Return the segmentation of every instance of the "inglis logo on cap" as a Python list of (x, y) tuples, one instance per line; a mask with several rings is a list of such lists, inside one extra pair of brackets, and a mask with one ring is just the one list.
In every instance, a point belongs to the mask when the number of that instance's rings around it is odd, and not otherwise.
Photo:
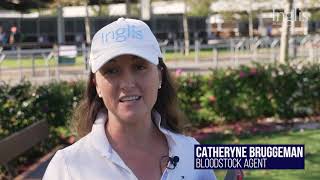
[(132, 25), (128, 25), (127, 27), (118, 28), (112, 31), (107, 32), (103, 32), (102, 35), (102, 39), (103, 43), (107, 43), (110, 41), (121, 42), (125, 41), (129, 38), (135, 39), (139, 39), (139, 40), (143, 39), (143, 35), (142, 30), (138, 30), (137, 31), (136, 26)]

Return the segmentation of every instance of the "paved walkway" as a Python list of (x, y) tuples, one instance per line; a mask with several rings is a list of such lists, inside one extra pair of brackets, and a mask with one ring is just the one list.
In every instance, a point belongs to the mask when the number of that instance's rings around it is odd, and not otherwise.
[(63, 148), (63, 146), (59, 146), (55, 148), (50, 152), (39, 160), (33, 165), (28, 168), (25, 172), (14, 178), (14, 180), (41, 180), (43, 176), (48, 165), (56, 151)]

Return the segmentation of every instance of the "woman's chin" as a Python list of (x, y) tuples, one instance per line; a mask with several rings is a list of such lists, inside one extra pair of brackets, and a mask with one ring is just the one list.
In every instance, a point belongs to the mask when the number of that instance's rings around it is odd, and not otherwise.
[(144, 116), (147, 114), (145, 112), (141, 111), (127, 111), (122, 113), (121, 112), (120, 117), (121, 119), (129, 123), (134, 123), (137, 119), (141, 119), (145, 117)]

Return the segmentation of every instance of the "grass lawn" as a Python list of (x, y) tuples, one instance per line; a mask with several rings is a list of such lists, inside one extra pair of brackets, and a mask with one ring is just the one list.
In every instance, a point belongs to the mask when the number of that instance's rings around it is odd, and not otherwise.
[[(316, 180), (320, 179), (320, 130), (304, 130), (306, 131), (284, 132), (272, 133), (241, 136), (229, 135), (217, 135), (206, 140), (201, 143), (216, 144), (280, 144), (305, 144), (305, 151), (306, 155), (305, 162), (305, 170), (244, 170), (245, 177), (243, 178), (246, 180), (256, 179), (275, 180), (281, 180), (285, 179), (292, 180)], [(222, 180), (227, 172), (224, 170), (216, 170), (215, 172), (218, 179)]]
[[(16, 60), (18, 59), (6, 59), (0, 64), (2, 68), (19, 68), (19, 62)], [(32, 67), (32, 59), (30, 58), (25, 58), (21, 59), (21, 66), (25, 68), (28, 67)], [(45, 67), (46, 65), (45, 60), (41, 58), (35, 58), (34, 64), (35, 62), (35, 67)], [(76, 59), (76, 65), (80, 66), (84, 64), (83, 58), (82, 56), (78, 56)], [(50, 61), (49, 59), (49, 66), (54, 66), (56, 65), (56, 61), (55, 59), (51, 59)]]

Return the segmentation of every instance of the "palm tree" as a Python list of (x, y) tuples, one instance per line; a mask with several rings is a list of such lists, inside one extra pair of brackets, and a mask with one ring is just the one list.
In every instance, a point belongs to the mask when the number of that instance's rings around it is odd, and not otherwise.
[(85, 27), (86, 41), (87, 44), (90, 44), (91, 40), (90, 21), (88, 9), (88, 1), (90, 0), (54, 0), (54, 3), (50, 6), (57, 7), (58, 11), (58, 42), (60, 43), (64, 43), (64, 28), (63, 15), (62, 10), (63, 6), (71, 6), (84, 5), (85, 7), (86, 15), (84, 19), (85, 23)]
[(91, 43), (91, 37), (90, 22), (88, 8), (88, 0), (85, 0), (85, 8), (86, 12), (85, 21), (85, 25), (86, 39), (86, 43), (89, 44)]
[(131, 1), (129, 0), (125, 0), (126, 6), (126, 16), (129, 17), (131, 16), (131, 9), (130, 11)]
[(284, 63), (288, 61), (288, 45), (290, 34), (290, 25), (288, 17), (288, 15), (289, 17), (292, 10), (293, 0), (286, 0), (285, 3), (283, 20), (282, 21), (282, 28), (280, 46), (280, 58), (279, 62), (282, 63)]
[(186, 56), (189, 55), (189, 41), (190, 43), (189, 38), (188, 24), (187, 17), (187, 2), (188, 1), (184, 0), (184, 8), (183, 19), (183, 23), (184, 39), (185, 50), (184, 52)]
[[(196, 0), (183, 0), (184, 4), (183, 23), (184, 38), (185, 50), (185, 55), (188, 55), (190, 47), (189, 49), (190, 44), (188, 26), (188, 17), (189, 15), (204, 16), (208, 16), (210, 12), (210, 7), (211, 3), (215, 0), (200, 0), (202, 1)], [(190, 8), (190, 11), (188, 11), (188, 8)]]

